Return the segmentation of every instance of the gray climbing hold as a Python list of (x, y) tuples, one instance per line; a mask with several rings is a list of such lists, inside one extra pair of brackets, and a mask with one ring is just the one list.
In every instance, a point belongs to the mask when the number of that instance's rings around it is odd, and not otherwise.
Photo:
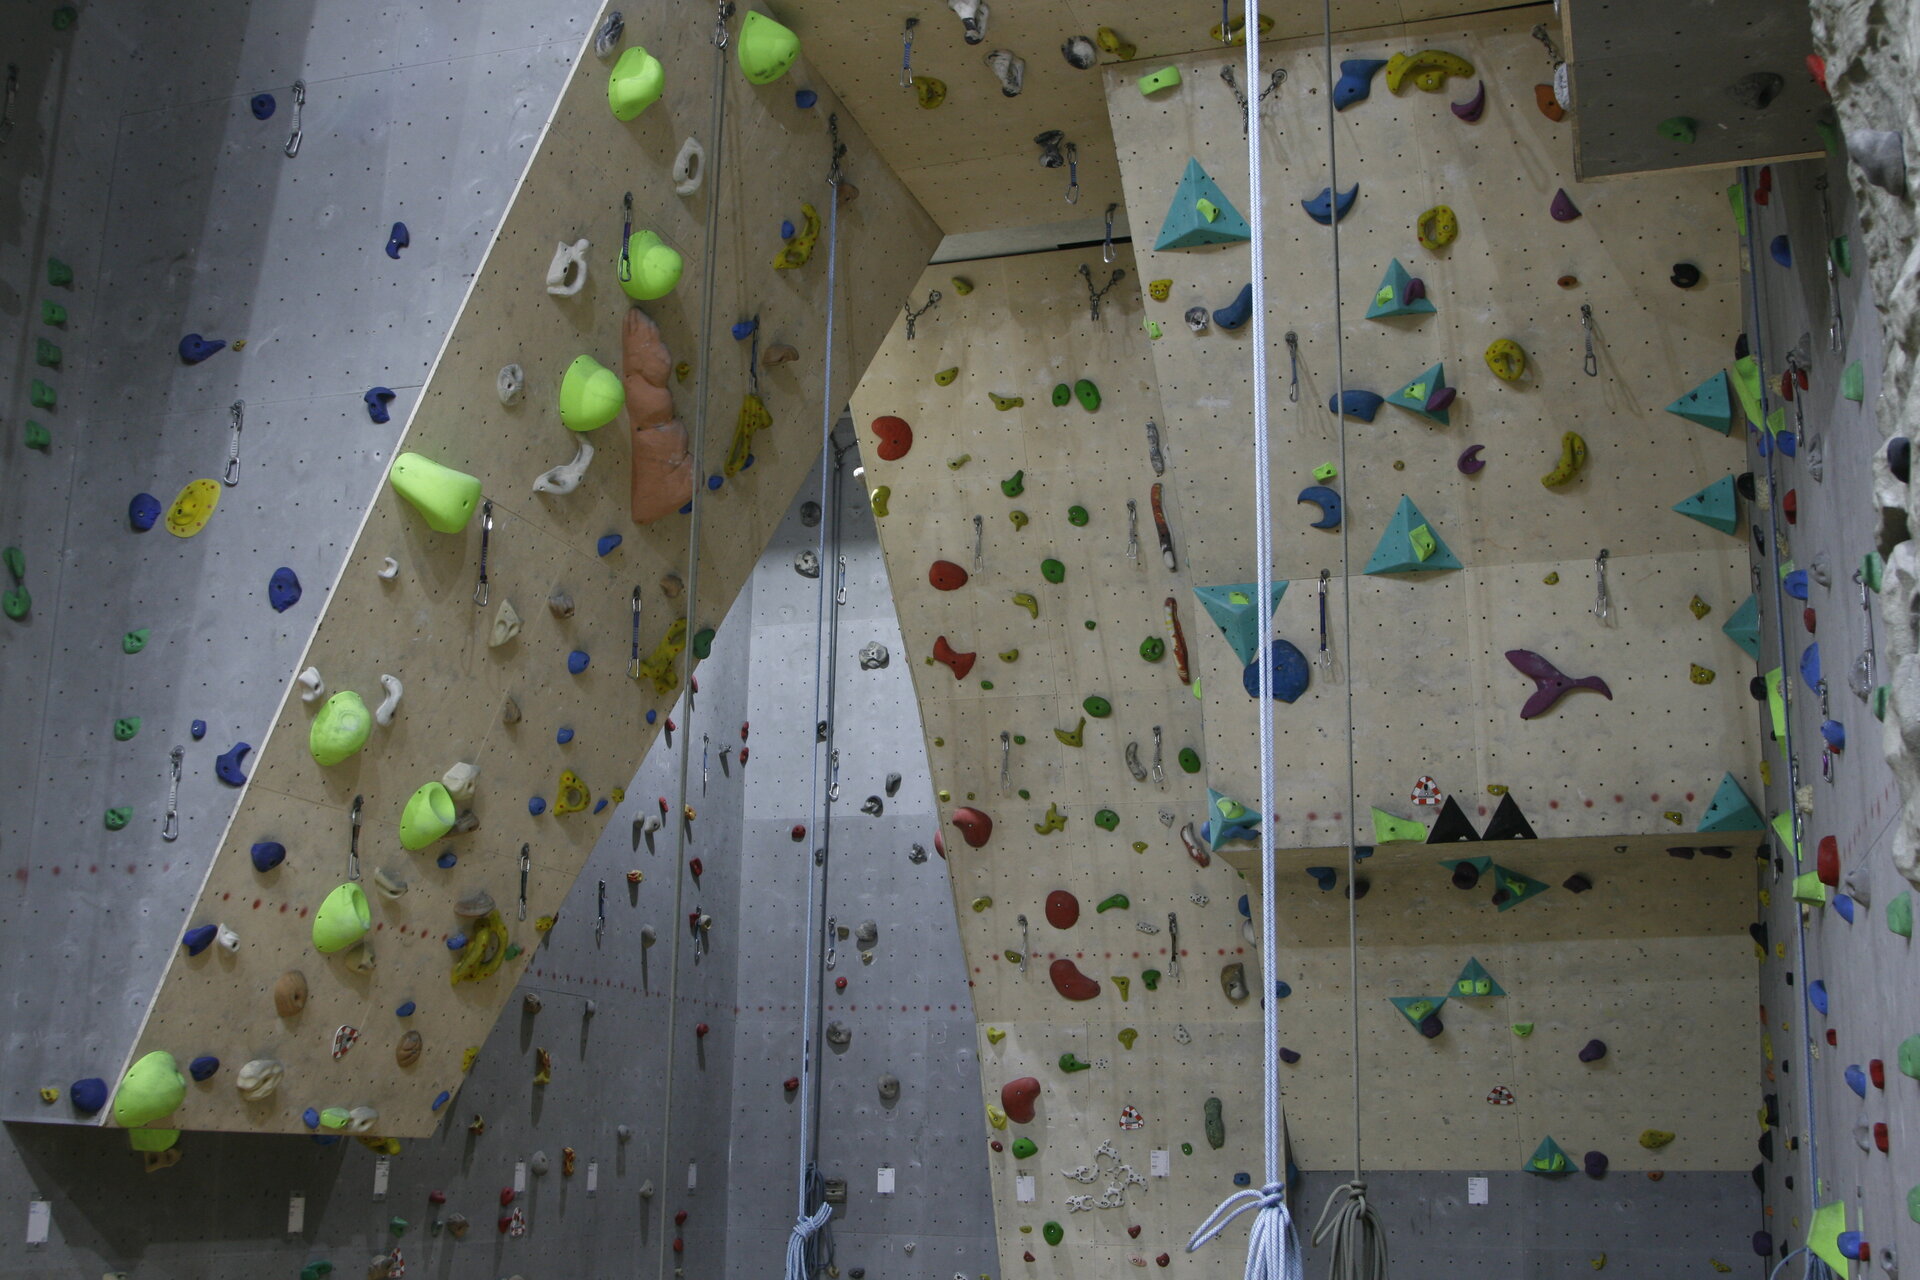
[(861, 951), (870, 951), (877, 945), (878, 931), (877, 922), (871, 919), (860, 921), (855, 931), (854, 938), (856, 948)]
[(1904, 155), (1904, 138), (1900, 131), (1857, 129), (1846, 131), (1845, 139), (1849, 157), (1870, 183), (1894, 195), (1905, 198), (1907, 183), (1907, 167)]
[(828, 1024), (825, 1033), (825, 1038), (828, 1044), (837, 1048), (842, 1048), (850, 1044), (852, 1033), (850, 1028), (845, 1024), (836, 1020)]
[(898, 1099), (901, 1089), (900, 1080), (895, 1076), (890, 1073), (881, 1075), (878, 1081), (878, 1093), (883, 1102), (892, 1102)]

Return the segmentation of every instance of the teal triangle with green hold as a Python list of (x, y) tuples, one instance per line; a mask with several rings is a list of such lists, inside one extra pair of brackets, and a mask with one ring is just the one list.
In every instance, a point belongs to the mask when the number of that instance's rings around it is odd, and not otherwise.
[(1541, 1141), (1523, 1167), (1528, 1172), (1548, 1176), (1570, 1173), (1574, 1167), (1570, 1157), (1549, 1135)]
[(1750, 594), (1722, 627), (1722, 631), (1752, 657), (1756, 659), (1760, 658), (1758, 608), (1756, 595)]
[(1715, 832), (1759, 831), (1764, 829), (1764, 823), (1748, 796), (1731, 774), (1727, 773), (1720, 784), (1709, 807), (1697, 829), (1700, 833)]
[(1503, 912), (1547, 891), (1550, 886), (1525, 874), (1496, 864), (1492, 869), (1495, 883), (1494, 904), (1499, 911)]
[(1709, 526), (1723, 533), (1734, 534), (1738, 526), (1739, 509), (1734, 477), (1728, 474), (1673, 506), (1672, 510)]
[(1391, 1001), (1406, 1020), (1417, 1029), (1426, 1018), (1439, 1012), (1446, 1002), (1446, 996), (1415, 996), (1413, 997), (1390, 997)]
[(1733, 406), (1732, 393), (1727, 374), (1723, 369), (1666, 407), (1666, 411), (1725, 435), (1730, 433), (1733, 423)]
[(1444, 406), (1434, 409), (1427, 407), (1436, 393), (1446, 387), (1444, 362), (1438, 362), (1417, 378), (1386, 397), (1387, 402), (1443, 425), (1450, 425), (1448, 409)]
[[(1253, 661), (1261, 643), (1261, 615), (1256, 603), (1258, 584), (1240, 583), (1219, 586), (1195, 587), (1195, 593), (1206, 611), (1220, 629), (1243, 665)], [(1271, 582), (1271, 605), (1276, 608), (1289, 585), (1286, 580)]]
[(1476, 958), (1470, 958), (1455, 981), (1452, 994), (1456, 998), (1478, 998), (1502, 996), (1507, 994)]
[(1403, 495), (1395, 512), (1364, 570), (1366, 574), (1415, 573), (1460, 569), (1461, 564), (1444, 541), (1408, 497)]
[(1251, 232), (1247, 222), (1196, 160), (1190, 158), (1168, 210), (1154, 246), (1156, 250), (1180, 249), (1251, 240)]
[(1375, 319), (1435, 313), (1436, 307), (1421, 290), (1420, 296), (1409, 298), (1409, 287), (1414, 279), (1397, 258), (1392, 260), (1371, 301), (1364, 318)]

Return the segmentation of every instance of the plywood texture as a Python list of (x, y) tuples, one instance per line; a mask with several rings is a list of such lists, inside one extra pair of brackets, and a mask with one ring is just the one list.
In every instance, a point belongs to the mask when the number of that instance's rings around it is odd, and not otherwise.
[[(254, 779), (188, 922), (227, 920), (244, 938), (237, 955), (175, 958), (135, 1052), (215, 1053), (234, 1064), (268, 1053), (288, 1063), (288, 1078), (272, 1102), (249, 1110), (227, 1089), (195, 1093), (173, 1119), (181, 1127), (299, 1132), (303, 1106), (376, 1106), (382, 1132), (403, 1136), (433, 1129), (432, 1098), (459, 1085), (462, 1051), (481, 1042), (525, 957), (479, 987), (447, 990), (453, 900), (483, 886), (512, 914), (519, 847), (531, 845), (534, 870), (516, 943), (533, 946), (532, 922), (555, 909), (601, 830), (593, 814), (532, 816), (528, 798), (554, 800), (560, 770), (571, 768), (601, 797), (627, 779), (673, 698), (627, 680), (630, 591), (644, 589), (643, 656), (689, 606), (692, 629), (717, 624), (805, 470), (819, 410), (827, 246), (801, 271), (772, 271), (781, 218), (798, 218), (800, 201), (827, 206), (827, 94), (811, 112), (794, 106), (793, 91), (813, 78), (803, 62), (779, 83), (754, 90), (728, 61), (728, 110), (722, 139), (709, 137), (710, 9), (630, 20), (626, 39), (649, 46), (670, 68), (666, 99), (626, 126), (606, 110), (604, 63), (584, 56), (410, 424), (403, 447), (479, 477), (494, 503), (490, 605), (473, 604), (481, 530), (477, 519), (461, 537), (436, 534), (383, 485), (306, 656), (333, 689), (354, 688), (376, 703), (383, 671), (407, 684), (398, 717), (358, 758), (323, 772), (306, 752), (312, 708), (290, 698), (253, 761)], [(721, 341), (706, 353), (695, 336), (704, 259), (716, 259), (716, 327), (758, 313), (766, 341), (791, 341), (803, 358), (760, 380), (776, 425), (755, 442), (756, 465), (702, 498), (698, 599), (669, 600), (657, 584), (669, 571), (689, 576), (688, 522), (674, 517), (646, 530), (628, 520), (625, 427), (603, 428), (586, 482), (568, 497), (534, 495), (531, 481), (575, 450), (555, 411), (559, 375), (581, 351), (614, 365), (625, 301), (613, 276), (624, 190), (635, 194), (635, 228), (655, 227), (688, 257), (680, 291), (647, 309), (696, 376), (672, 388), (684, 419), (707, 397), (706, 471), (718, 474), (747, 382), (748, 345)], [(852, 296), (900, 293), (935, 242), (933, 227), (842, 115), (848, 170), (862, 192), (841, 218), (839, 379), (863, 364), (887, 317), (848, 306)], [(414, 889), (393, 905), (375, 898), (377, 970), (360, 977), (312, 952), (305, 915), (345, 872), (347, 807), (364, 793), (363, 866), (404, 865)], [(459, 759), (480, 765), (479, 831), (450, 841), (459, 866), (441, 873), (432, 861), (448, 841), (413, 856), (397, 847), (396, 820), (407, 795)], [(587, 288), (575, 298), (551, 298), (541, 285), (556, 240), (595, 239)], [(700, 194), (676, 198), (666, 172), (685, 135), (701, 136), (713, 167)], [(314, 988), (313, 1004), (293, 1026), (275, 1019), (266, 991), (283, 968), (303, 968)], [(495, 371), (510, 361), (526, 369), (526, 401), (504, 409), (495, 395)], [(249, 844), (270, 837), (288, 844), (288, 865), (263, 877), (250, 868)], [(500, 601), (512, 600), (526, 627), (507, 647), (486, 645)], [(392, 1042), (409, 1026), (426, 1036), (421, 1064), (404, 1073), (392, 1067)], [(327, 1051), (335, 1026), (359, 1025), (363, 1042), (338, 1062)], [(720, 241), (700, 243), (707, 200), (723, 202)], [(544, 604), (556, 587), (571, 593), (577, 612), (556, 619)], [(596, 556), (595, 539), (615, 531), (625, 540), (609, 557)], [(525, 718), (505, 726), (499, 712), (511, 695)], [(374, 573), (389, 555), (403, 566), (391, 583)], [(572, 649), (591, 655), (582, 675), (567, 674)], [(392, 1014), (406, 998), (420, 1006), (408, 1025)]]
[[(1326, 407), (1336, 391), (1333, 237), (1299, 206), (1329, 183), (1324, 61), (1316, 42), (1276, 44), (1263, 65), (1290, 73), (1263, 112), (1276, 575), (1293, 583), (1277, 614), (1276, 634), (1318, 655), (1317, 576), (1330, 571), (1332, 674), (1318, 670), (1300, 700), (1277, 708), (1278, 762), (1287, 779), (1276, 820), (1285, 844), (1327, 848), (1347, 839), (1345, 699), (1353, 696), (1360, 840), (1370, 838), (1367, 805), (1414, 817), (1413, 785), (1428, 776), (1472, 812), (1491, 813), (1490, 786), (1508, 786), (1541, 836), (1691, 831), (1727, 769), (1751, 781), (1752, 730), (1738, 649), (1718, 628), (1749, 592), (1741, 542), (1667, 510), (1708, 482), (1743, 469), (1738, 444), (1662, 410), (1726, 362), (1738, 323), (1737, 273), (1720, 184), (1702, 174), (1599, 187), (1572, 181), (1566, 132), (1533, 106), (1542, 52), (1528, 34), (1532, 10), (1370, 33), (1335, 46), (1335, 60), (1438, 46), (1470, 59), (1489, 91), (1485, 117), (1467, 125), (1447, 109), (1473, 92), (1473, 82), (1395, 97), (1378, 78), (1370, 97), (1335, 118), (1339, 184), (1361, 188), (1338, 242), (1346, 386), (1389, 394), (1440, 361), (1460, 394), (1445, 428), (1387, 404), (1372, 423), (1348, 422), (1342, 478), (1346, 536), (1307, 527), (1318, 510), (1292, 502), (1320, 463), (1341, 463), (1340, 425)], [(1184, 553), (1198, 584), (1252, 579), (1249, 332), (1189, 332), (1180, 318), (1189, 306), (1224, 307), (1247, 281), (1247, 246), (1148, 253), (1186, 161), (1196, 157), (1237, 205), (1247, 198), (1245, 147), (1214, 93), (1224, 53), (1178, 59), (1184, 84), (1147, 100), (1132, 69), (1107, 70), (1144, 281), (1171, 280), (1169, 300), (1145, 306), (1166, 335), (1153, 344)], [(1199, 625), (1212, 786), (1245, 800), (1254, 794), (1255, 707), (1239, 690), (1240, 666), (1215, 628)], [(1360, 576), (1402, 495), (1409, 496), (1466, 568), (1428, 575)], [(1536, 650), (1573, 676), (1602, 675), (1614, 696), (1575, 692), (1544, 716), (1523, 723), (1517, 714), (1534, 685), (1504, 660), (1506, 649)], [(1362, 318), (1392, 259), (1425, 280), (1438, 314), (1383, 322)], [(1583, 475), (1559, 491), (1542, 486), (1568, 429), (1583, 434), (1591, 455)], [(1457, 211), (1461, 237), (1438, 255), (1418, 245), (1415, 220), (1440, 202)], [(1513, 385), (1494, 378), (1482, 354), (1495, 338), (1514, 339), (1528, 354), (1529, 373)], [(1606, 549), (1612, 620), (1593, 617), (1595, 558)], [(1582, 303), (1593, 306), (1598, 376), (1583, 374)], [(1704, 283), (1682, 292), (1665, 278), (1682, 259), (1699, 264)], [(1468, 478), (1455, 463), (1468, 444), (1483, 445), (1484, 472)], [(1562, 187), (1584, 215), (1564, 224), (1547, 215)], [(1291, 399), (1287, 331), (1299, 336), (1298, 401)], [(1722, 674), (1708, 686), (1689, 681), (1693, 663)], [(1688, 605), (1696, 594), (1712, 611), (1696, 620)]]

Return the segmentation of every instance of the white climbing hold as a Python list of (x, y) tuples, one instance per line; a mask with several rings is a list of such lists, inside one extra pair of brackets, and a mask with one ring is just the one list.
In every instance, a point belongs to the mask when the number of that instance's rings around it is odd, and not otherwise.
[(236, 1089), (245, 1100), (260, 1101), (270, 1096), (275, 1092), (284, 1072), (284, 1065), (277, 1060), (265, 1058), (249, 1061), (241, 1067), (235, 1078)]
[(986, 63), (1000, 85), (1003, 95), (1010, 98), (1020, 95), (1024, 86), (1025, 61), (1007, 49), (998, 49), (986, 56)]
[(390, 725), (403, 694), (403, 684), (397, 677), (384, 673), (379, 676), (379, 682), (386, 691), (386, 696), (374, 711), (374, 718), (377, 724), (384, 727)]
[(302, 702), (312, 703), (324, 697), (326, 692), (326, 684), (315, 666), (309, 666), (296, 677), (296, 682), (303, 687)]
[(347, 1128), (349, 1132), (358, 1134), (372, 1132), (379, 1115), (375, 1108), (368, 1106), (353, 1107), (349, 1112)]
[(232, 929), (222, 923), (217, 925), (216, 942), (218, 946), (230, 953), (237, 952), (240, 942), (240, 936)]
[(490, 648), (497, 648), (513, 640), (520, 633), (522, 621), (510, 601), (503, 599), (491, 629), (488, 643)]
[(546, 287), (548, 294), (556, 296), (572, 296), (578, 294), (584, 285), (587, 271), (586, 256), (590, 247), (589, 239), (583, 238), (570, 245), (564, 242), (558, 244), (546, 274)]
[(386, 582), (396, 579), (399, 568), (397, 560), (392, 557), (385, 557), (380, 569), (376, 571), (378, 577)]
[(374, 874), (374, 883), (378, 892), (388, 899), (397, 899), (408, 892), (409, 885), (403, 869), (386, 867), (381, 867)]
[(577, 488), (595, 454), (594, 446), (583, 436), (576, 435), (576, 455), (571, 462), (553, 467), (541, 474), (533, 483), (533, 491), (542, 493), (569, 494)]
[(683, 143), (673, 163), (671, 172), (676, 193), (683, 196), (694, 194), (702, 184), (704, 177), (704, 148), (697, 138), (688, 137)]
[(516, 403), (524, 396), (525, 376), (522, 367), (516, 363), (509, 363), (498, 371), (496, 384), (498, 396), (503, 405), (511, 405)]
[(447, 789), (453, 799), (463, 803), (471, 798), (475, 790), (480, 770), (478, 766), (467, 762), (458, 762), (443, 774), (442, 783)]
[(350, 971), (363, 974), (373, 971), (376, 965), (376, 958), (373, 948), (363, 940), (355, 943), (345, 954), (344, 960)]
[(1860, 169), (1869, 182), (1896, 196), (1905, 197), (1907, 184), (1907, 167), (1904, 152), (1904, 137), (1899, 131), (1856, 129), (1846, 131), (1845, 140), (1849, 157)]

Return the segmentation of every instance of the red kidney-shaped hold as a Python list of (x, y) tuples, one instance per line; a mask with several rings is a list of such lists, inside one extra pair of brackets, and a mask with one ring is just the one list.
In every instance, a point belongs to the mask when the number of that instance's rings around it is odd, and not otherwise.
[(1064, 930), (1073, 926), (1080, 916), (1080, 905), (1075, 895), (1065, 890), (1058, 889), (1049, 893), (1045, 901), (1044, 909), (1045, 917), (1053, 927)]
[(1059, 958), (1051, 964), (1049, 972), (1051, 980), (1059, 993), (1067, 999), (1077, 1001), (1089, 1000), (1098, 996), (1101, 990), (1100, 982), (1080, 972), (1071, 959)]
[(953, 812), (952, 821), (960, 831), (965, 842), (971, 847), (978, 848), (988, 843), (993, 830), (993, 822), (989, 815), (980, 810), (969, 807), (960, 807)]
[(899, 417), (890, 415), (875, 418), (870, 426), (880, 442), (876, 451), (880, 460), (897, 461), (908, 453), (913, 443), (913, 433), (909, 424)]
[(973, 652), (959, 652), (953, 649), (944, 636), (939, 636), (934, 643), (932, 655), (935, 661), (946, 665), (952, 672), (956, 680), (964, 679), (972, 669), (976, 660), (977, 654)]
[(1041, 1083), (1035, 1077), (1021, 1077), (1008, 1082), (1001, 1088), (1001, 1104), (1009, 1119), (1017, 1123), (1031, 1123), (1035, 1117), (1035, 1105), (1041, 1090)]
[(937, 560), (931, 565), (928, 576), (931, 584), (935, 589), (942, 591), (953, 591), (965, 586), (969, 579), (967, 571), (956, 563), (944, 560)]
[(1837, 887), (1840, 882), (1840, 861), (1837, 838), (1830, 835), (1821, 838), (1817, 847), (1816, 864), (1816, 873), (1819, 881), (1830, 887)]

